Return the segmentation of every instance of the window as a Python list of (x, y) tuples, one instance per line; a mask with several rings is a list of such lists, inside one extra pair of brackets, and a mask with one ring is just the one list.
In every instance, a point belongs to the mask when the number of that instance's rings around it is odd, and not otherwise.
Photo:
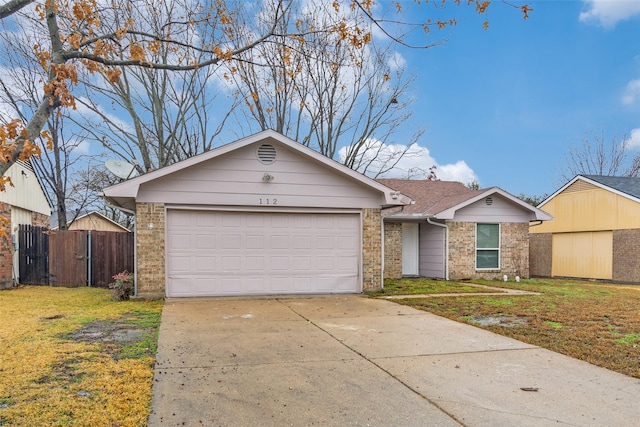
[(478, 223), (476, 227), (476, 269), (500, 269), (500, 224), (482, 224)]

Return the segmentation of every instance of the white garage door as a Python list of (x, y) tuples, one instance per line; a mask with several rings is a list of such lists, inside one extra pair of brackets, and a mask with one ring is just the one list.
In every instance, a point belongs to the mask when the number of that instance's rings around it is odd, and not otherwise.
[(308, 214), (167, 210), (167, 297), (331, 293), (351, 293), (360, 291), (359, 269), (360, 259), (360, 220), (358, 214)]

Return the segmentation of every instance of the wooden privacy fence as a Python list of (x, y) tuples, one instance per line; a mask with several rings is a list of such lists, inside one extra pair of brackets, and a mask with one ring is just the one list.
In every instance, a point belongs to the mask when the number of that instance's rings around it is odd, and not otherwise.
[[(113, 281), (112, 276), (124, 270), (134, 271), (134, 233), (79, 230), (61, 230), (49, 231), (39, 227), (21, 226), (19, 251), (20, 259), (20, 283), (71, 287), (88, 286), (106, 287)], [(47, 254), (31, 255), (37, 248), (47, 248)]]
[(47, 232), (47, 228), (28, 225), (19, 225), (18, 248), (19, 246), (19, 275), (21, 283), (48, 284), (49, 273), (48, 262), (48, 258), (49, 250), (48, 245), (49, 241)]

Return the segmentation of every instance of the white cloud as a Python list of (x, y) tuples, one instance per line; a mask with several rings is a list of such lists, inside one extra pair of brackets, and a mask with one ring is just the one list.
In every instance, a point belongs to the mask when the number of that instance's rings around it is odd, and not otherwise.
[(629, 82), (626, 87), (623, 95), (621, 101), (624, 105), (628, 105), (635, 104), (636, 100), (640, 99), (640, 79), (636, 79)]
[[(100, 123), (108, 120), (110, 122), (116, 127), (125, 131), (130, 132), (134, 130), (130, 122), (114, 114), (107, 112), (99, 103), (95, 103), (87, 97), (76, 97), (76, 113), (83, 117), (90, 122), (93, 121), (97, 123)], [(100, 111), (100, 114), (88, 106), (92, 105)]]
[(587, 23), (594, 23), (605, 28), (613, 28), (618, 22), (629, 19), (640, 14), (640, 2), (636, 0), (585, 0), (584, 2), (588, 7), (587, 11), (580, 13), (579, 17), (580, 21)]
[[(466, 184), (478, 180), (477, 176), (463, 159), (451, 164), (440, 164), (431, 156), (428, 148), (415, 144), (408, 149), (405, 145), (396, 144), (392, 145), (383, 144), (379, 141), (369, 141), (367, 155), (360, 162), (361, 167), (356, 169), (369, 175), (374, 176), (384, 167), (384, 163), (392, 164), (400, 153), (406, 152), (393, 168), (378, 177), (382, 178), (425, 179), (429, 176), (431, 166), (436, 166), (435, 172), (438, 179), (445, 181), (457, 181)], [(348, 147), (344, 147), (339, 150), (339, 156), (341, 163), (347, 155)], [(371, 159), (371, 153), (377, 154), (376, 159)]]
[(628, 145), (626, 146), (630, 149), (640, 149), (640, 128), (636, 128), (631, 131), (629, 137), (626, 141)]
[(75, 147), (73, 149), (73, 153), (78, 156), (83, 155), (87, 155), (90, 153), (91, 149), (91, 144), (86, 139), (82, 139), (84, 140), (79, 141)]
[(407, 68), (407, 63), (405, 58), (398, 51), (394, 51), (390, 56), (387, 62), (389, 69), (393, 71), (404, 70)]

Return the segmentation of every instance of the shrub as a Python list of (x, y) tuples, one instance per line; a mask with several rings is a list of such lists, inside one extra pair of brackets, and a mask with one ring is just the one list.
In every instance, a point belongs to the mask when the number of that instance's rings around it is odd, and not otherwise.
[(115, 300), (120, 301), (129, 300), (134, 292), (134, 275), (126, 270), (112, 276), (114, 282), (110, 283), (108, 287), (112, 290), (112, 294)]

